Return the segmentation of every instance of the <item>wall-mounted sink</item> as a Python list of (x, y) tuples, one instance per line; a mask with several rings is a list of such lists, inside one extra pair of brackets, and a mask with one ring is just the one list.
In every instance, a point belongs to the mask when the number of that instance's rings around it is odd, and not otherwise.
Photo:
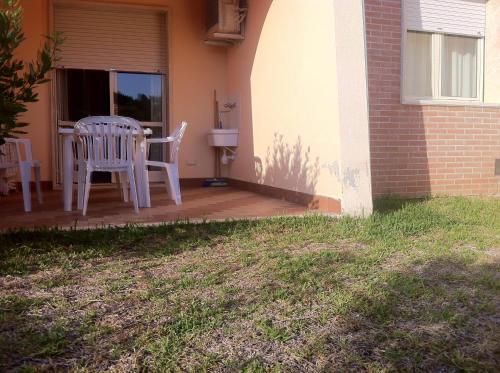
[(216, 147), (237, 147), (238, 143), (239, 129), (212, 129), (208, 135), (208, 145)]

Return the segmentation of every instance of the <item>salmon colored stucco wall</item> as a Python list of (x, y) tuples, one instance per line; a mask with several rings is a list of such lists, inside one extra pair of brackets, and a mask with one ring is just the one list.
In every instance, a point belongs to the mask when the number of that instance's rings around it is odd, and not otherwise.
[(338, 177), (339, 163), (339, 130), (334, 13), (334, 2), (330, 0), (316, 0), (313, 7), (310, 1), (298, 0), (250, 0), (249, 7), (246, 41), (228, 50), (228, 95), (239, 93), (241, 106), (240, 141), (237, 158), (230, 168), (229, 176), (236, 179), (264, 184), (301, 192), (335, 198), (341, 198), (341, 184)]
[(500, 0), (488, 0), (486, 7), (486, 24), (485, 47), (485, 90), (484, 97), (486, 102), (493, 103), (500, 103)]
[[(25, 136), (31, 139), (33, 148), (34, 157), (42, 162), (42, 180), (51, 180), (51, 141), (50, 116), (51, 112), (50, 101), (50, 85), (46, 84), (38, 88), (39, 98), (39, 102), (28, 105), (28, 110), (25, 114), (22, 119), (30, 124), (25, 130), (29, 133)], [(48, 8), (48, 0), (25, 0), (22, 2), (24, 9), (24, 22), (23, 27), (26, 39), (19, 48), (17, 57), (26, 60), (32, 60), (36, 58), (37, 51), (42, 45), (44, 41), (43, 35), (47, 35), (49, 27)]]
[[(211, 47), (203, 44), (204, 18), (204, 0), (101, 0), (102, 3), (110, 3), (165, 7), (169, 12), (169, 20), (170, 44), (169, 48), (170, 84), (170, 127), (176, 126), (181, 120), (187, 120), (189, 124), (181, 149), (180, 160), (180, 174), (182, 178), (204, 177), (213, 176), (213, 152), (206, 144), (206, 133), (213, 125), (213, 90), (217, 89), (221, 96), (226, 95), (226, 49)], [(39, 87), (40, 101), (30, 106), (25, 118), (30, 124), (28, 137), (32, 139), (35, 156), (42, 161), (42, 180), (52, 180), (52, 138), (51, 132), (56, 128), (51, 122), (50, 85)], [(20, 56), (24, 59), (34, 59), (37, 49), (43, 42), (43, 36), (49, 33), (49, 0), (23, 0), (24, 14), (24, 28), (27, 38), (20, 51)]]

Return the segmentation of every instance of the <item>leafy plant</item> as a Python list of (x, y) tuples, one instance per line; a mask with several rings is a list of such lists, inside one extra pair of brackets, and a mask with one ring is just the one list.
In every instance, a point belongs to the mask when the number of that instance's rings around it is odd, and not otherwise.
[(38, 51), (36, 61), (27, 63), (14, 57), (17, 49), (25, 39), (22, 27), (23, 12), (19, 0), (0, 0), (0, 145), (4, 145), (6, 137), (14, 137), (25, 132), (19, 128), (27, 127), (28, 123), (20, 121), (20, 115), (27, 111), (26, 104), (38, 101), (38, 95), (35, 91), (36, 87), (49, 81), (46, 74), (52, 69), (55, 59), (55, 54), (63, 41), (59, 33), (48, 37), (42, 48)]

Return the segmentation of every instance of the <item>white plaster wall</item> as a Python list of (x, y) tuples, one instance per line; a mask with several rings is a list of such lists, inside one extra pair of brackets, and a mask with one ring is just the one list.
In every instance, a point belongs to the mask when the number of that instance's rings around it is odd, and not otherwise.
[(488, 0), (486, 7), (486, 22), (485, 45), (485, 71), (484, 96), (485, 102), (492, 103), (500, 103), (500, 0)]
[(335, 23), (337, 75), (339, 95), (340, 151), (340, 177), (342, 185), (342, 193), (341, 202), (343, 215), (364, 216), (371, 214), (373, 209), (371, 183), (369, 129), (367, 79), (364, 16), (363, 0), (335, 0)]

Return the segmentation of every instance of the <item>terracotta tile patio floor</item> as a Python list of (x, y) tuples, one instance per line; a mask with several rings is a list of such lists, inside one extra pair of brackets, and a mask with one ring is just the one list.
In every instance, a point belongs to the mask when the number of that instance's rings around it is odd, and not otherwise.
[(164, 187), (156, 186), (151, 189), (151, 208), (141, 209), (137, 215), (130, 204), (123, 202), (118, 188), (102, 189), (95, 188), (91, 192), (87, 216), (83, 217), (80, 211), (63, 212), (62, 190), (44, 191), (44, 202), (41, 206), (36, 202), (35, 193), (32, 194), (33, 200), (33, 210), (30, 214), (23, 211), (22, 193), (17, 192), (9, 195), (0, 197), (0, 231), (12, 228), (56, 227), (95, 227), (123, 225), (129, 223), (155, 223), (170, 222), (178, 220), (217, 220), (266, 217), (288, 215), (300, 215), (307, 212), (307, 207), (231, 187), (207, 188), (182, 188), (183, 204), (177, 207), (168, 197)]

